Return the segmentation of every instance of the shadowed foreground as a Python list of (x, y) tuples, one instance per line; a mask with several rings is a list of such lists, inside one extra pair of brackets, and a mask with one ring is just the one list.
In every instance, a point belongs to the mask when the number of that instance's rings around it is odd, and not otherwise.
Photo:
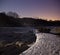
[(37, 38), (37, 39), (34, 45), (32, 46), (27, 50), (20, 54), (21, 55), (60, 55), (60, 37), (57, 36), (52, 34), (39, 33), (36, 34)]
[(36, 42), (36, 37), (32, 30), (33, 29), (22, 27), (0, 27), (0, 55), (18, 55), (27, 49), (33, 44), (34, 44), (35, 40)]

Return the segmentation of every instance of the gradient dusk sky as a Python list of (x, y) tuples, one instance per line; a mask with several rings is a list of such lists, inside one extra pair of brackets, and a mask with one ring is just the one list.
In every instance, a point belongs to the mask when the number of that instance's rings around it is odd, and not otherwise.
[(41, 18), (46, 19), (50, 20), (48, 19), (56, 20), (60, 20), (60, 0), (0, 0), (0, 12), (9, 12), (10, 11), (18, 13), (21, 17), (36, 17), (39, 18), (37, 17)]

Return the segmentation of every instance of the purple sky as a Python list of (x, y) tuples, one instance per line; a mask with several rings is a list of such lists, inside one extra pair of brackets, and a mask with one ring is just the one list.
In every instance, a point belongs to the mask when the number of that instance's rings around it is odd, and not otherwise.
[(54, 20), (59, 19), (60, 21), (60, 0), (0, 0), (0, 12), (4, 12), (3, 11), (7, 12), (12, 11), (17, 13), (22, 17), (37, 17), (47, 19), (49, 20), (50, 19)]

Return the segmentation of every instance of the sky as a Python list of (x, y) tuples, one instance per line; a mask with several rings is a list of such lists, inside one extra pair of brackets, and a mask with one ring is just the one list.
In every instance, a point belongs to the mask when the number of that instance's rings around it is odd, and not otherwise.
[(20, 17), (29, 17), (40, 18), (50, 20), (60, 20), (60, 0), (0, 0), (0, 12), (9, 12), (10, 11), (18, 13)]

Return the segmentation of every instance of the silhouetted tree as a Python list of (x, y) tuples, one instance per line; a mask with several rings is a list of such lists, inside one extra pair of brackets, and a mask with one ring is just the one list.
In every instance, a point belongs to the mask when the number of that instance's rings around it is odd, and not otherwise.
[(14, 17), (15, 18), (19, 18), (19, 15), (15, 12), (8, 12), (7, 15), (10, 16)]
[(22, 26), (22, 25), (19, 18), (17, 18), (17, 19), (11, 16), (9, 16), (4, 13), (0, 13), (0, 27), (3, 26), (9, 26), (13, 27)]

